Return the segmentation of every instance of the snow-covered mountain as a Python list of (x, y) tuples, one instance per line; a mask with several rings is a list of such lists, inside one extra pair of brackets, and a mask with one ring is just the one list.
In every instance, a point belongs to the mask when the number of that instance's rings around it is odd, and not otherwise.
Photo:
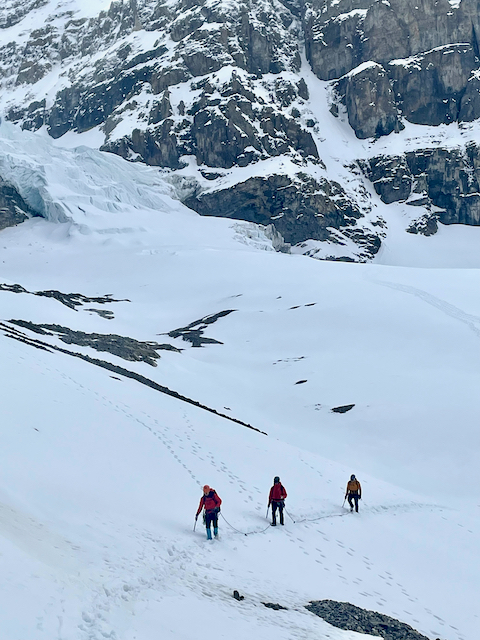
[[(304, 607), (313, 599), (347, 602), (397, 618), (432, 640), (475, 640), (478, 631), (479, 511), (477, 490), (479, 386), (478, 345), (480, 319), (478, 269), (429, 269), (327, 262), (275, 252), (270, 239), (256, 225), (219, 218), (203, 218), (181, 205), (155, 169), (87, 148), (60, 149), (45, 135), (1, 124), (2, 173), (18, 187), (20, 197), (44, 213), (2, 231), (0, 274), (0, 321), (2, 409), (0, 487), (1, 636), (10, 640), (141, 640), (218, 637), (353, 640), (368, 636), (331, 626)], [(223, 500), (219, 539), (208, 543), (201, 521), (193, 532), (195, 513), (204, 483), (214, 486)], [(279, 474), (288, 491), (286, 525), (273, 530), (265, 516), (270, 484)], [(411, 260), (440, 261), (442, 232), (431, 238), (409, 235)], [(359, 515), (342, 508), (346, 482), (352, 472), (363, 484)], [(475, 255), (471, 234), (460, 239), (457, 259)], [(287, 610), (268, 609), (263, 603), (279, 604)], [(231, 597), (235, 589), (245, 598), (239, 601)]]
[[(441, 224), (479, 225), (478, 98), (478, 14), (474, 0), (432, 3), (335, 0), (315, 2), (267, 0), (261, 2), (132, 0), (113, 3), (76, 0), (8, 1), (0, 10), (0, 112), (26, 129), (43, 129), (64, 144), (84, 144), (165, 169), (181, 200), (202, 215), (224, 216), (272, 226), (298, 251), (321, 258), (367, 261), (377, 254), (386, 237), (407, 231), (432, 236)], [(398, 226), (389, 223), (391, 203), (406, 203)]]
[[(0, 435), (0, 638), (8, 640), (206, 640), (213, 635), (231, 640), (359, 640), (383, 634), (388, 640), (477, 640), (479, 627), (480, 513), (476, 477), (479, 459), (479, 281), (477, 69), (478, 13), (475, 2), (256, 2), (198, 1), (6, 0), (0, 8), (0, 381), (2, 416)], [(219, 538), (209, 542), (195, 514), (205, 482), (223, 498)], [(271, 528), (267, 510), (268, 491), (277, 474), (288, 490), (285, 525)], [(337, 613), (328, 623), (307, 604), (327, 600), (363, 608), (348, 624)], [(345, 484), (354, 472), (364, 487), (358, 515), (344, 508)], [(379, 612), (412, 627), (407, 636), (389, 628), (385, 618), (366, 627), (364, 610)]]

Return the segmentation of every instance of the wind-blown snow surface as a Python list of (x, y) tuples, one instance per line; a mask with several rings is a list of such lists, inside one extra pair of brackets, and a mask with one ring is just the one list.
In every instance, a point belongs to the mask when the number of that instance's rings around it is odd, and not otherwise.
[[(267, 433), (262, 434), (63, 352), (35, 349), (0, 332), (1, 445), (0, 486), (1, 637), (10, 640), (134, 640), (230, 638), (355, 640), (365, 636), (335, 629), (304, 609), (309, 600), (329, 597), (395, 616), (431, 638), (474, 640), (478, 637), (479, 536), (480, 510), (477, 483), (479, 440), (480, 273), (474, 269), (435, 269), (330, 263), (273, 252), (262, 232), (251, 224), (200, 218), (174, 200), (156, 172), (92, 150), (62, 151), (45, 138), (2, 125), (2, 174), (9, 169), (24, 197), (57, 204), (44, 208), (51, 220), (35, 219), (1, 233), (0, 284), (19, 284), (29, 291), (55, 290), (95, 297), (110, 294), (119, 301), (101, 306), (115, 315), (110, 321), (89, 310), (100, 306), (91, 302), (75, 311), (54, 299), (0, 290), (1, 323), (14, 319), (173, 344), (183, 352), (163, 351), (156, 367), (24, 331), (30, 337), (121, 366)], [(194, 516), (204, 483), (214, 486), (223, 500), (219, 540), (207, 542), (201, 522), (193, 533)], [(222, 342), (199, 348), (164, 334), (226, 309), (234, 312), (205, 327), (205, 336)], [(278, 474), (288, 490), (286, 527), (269, 528), (265, 517), (270, 481)], [(349, 474), (356, 473), (365, 491), (358, 516), (341, 508)], [(279, 602), (289, 610), (271, 611), (262, 602)], [(332, 413), (330, 408), (355, 403), (346, 414)], [(246, 597), (241, 603), (230, 597), (235, 588)]]

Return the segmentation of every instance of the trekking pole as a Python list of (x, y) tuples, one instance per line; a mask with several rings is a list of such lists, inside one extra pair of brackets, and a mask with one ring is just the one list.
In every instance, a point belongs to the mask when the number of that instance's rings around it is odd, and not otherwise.
[(266, 519), (268, 519), (268, 514), (270, 507), (270, 505), (267, 506)]
[(345, 497), (342, 505), (342, 509), (344, 507), (346, 499), (346, 497)]
[(197, 518), (195, 518), (195, 524), (194, 522), (193, 532), (195, 532), (197, 520)]

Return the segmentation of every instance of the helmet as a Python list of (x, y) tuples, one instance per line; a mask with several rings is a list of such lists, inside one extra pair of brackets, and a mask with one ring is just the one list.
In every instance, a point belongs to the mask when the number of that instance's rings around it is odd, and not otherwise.
[(280, 480), (279, 476), (275, 476), (274, 479), (274, 483), (279, 483), (280, 481)]
[(203, 490), (204, 494), (210, 493), (211, 489), (209, 485), (204, 485)]
[(356, 478), (356, 476), (352, 474), (350, 478), (351, 481), (354, 481)]

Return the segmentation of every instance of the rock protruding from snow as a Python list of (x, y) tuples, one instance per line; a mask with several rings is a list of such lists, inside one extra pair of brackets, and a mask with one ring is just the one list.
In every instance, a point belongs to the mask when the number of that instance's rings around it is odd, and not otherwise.
[(312, 601), (306, 608), (332, 625), (339, 628), (380, 637), (386, 640), (430, 640), (425, 636), (421, 634), (408, 625), (384, 614), (364, 609), (348, 603), (329, 600)]
[[(315, 180), (307, 174), (300, 172), (295, 176), (274, 174), (266, 177), (253, 177), (228, 189), (207, 192), (191, 196), (184, 201), (187, 205), (202, 215), (218, 215), (218, 211), (223, 211), (225, 216), (266, 225), (273, 224), (287, 243), (296, 244), (309, 239), (324, 240), (331, 237), (330, 228), (353, 228), (362, 213), (350, 200), (339, 183)], [(372, 255), (376, 252), (373, 248)]]

